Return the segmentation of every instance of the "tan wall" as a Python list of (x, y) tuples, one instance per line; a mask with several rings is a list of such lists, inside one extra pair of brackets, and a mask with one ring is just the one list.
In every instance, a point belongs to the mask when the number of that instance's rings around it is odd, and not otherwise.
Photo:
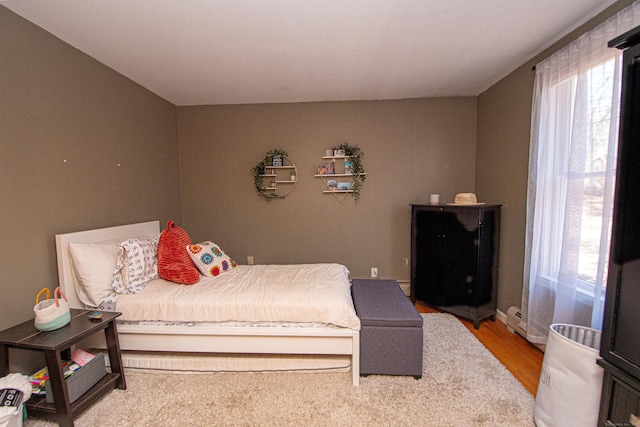
[(478, 138), (476, 184), (479, 197), (498, 200), (503, 204), (501, 215), (501, 238), (499, 268), (498, 308), (505, 313), (511, 305), (520, 306), (522, 291), (527, 185), (529, 138), (533, 84), (531, 67), (519, 73), (513, 73), (478, 98)]
[[(241, 264), (245, 264), (247, 255), (254, 256), (256, 263), (342, 262), (351, 270), (351, 277), (370, 277), (370, 267), (377, 267), (381, 278), (409, 279), (410, 270), (402, 264), (403, 258), (410, 258), (410, 203), (427, 203), (429, 193), (440, 192), (443, 201), (452, 201), (456, 192), (474, 191), (475, 162), (476, 98), (443, 98), (392, 101), (189, 107), (178, 107), (178, 118), (184, 226), (194, 240), (210, 239), (219, 244)], [(323, 194), (323, 182), (313, 176), (324, 150), (345, 141), (358, 145), (364, 152), (363, 162), (367, 177), (357, 205), (351, 197), (341, 203), (330, 194)], [(295, 190), (283, 200), (266, 201), (258, 197), (250, 169), (259, 162), (267, 150), (283, 148), (297, 166), (299, 177)]]
[(154, 219), (181, 218), (176, 120), (175, 107), (6, 9), (0, 5), (0, 189), (2, 238), (0, 242), (0, 269), (2, 273), (0, 305), (0, 330), (33, 317), (34, 297), (42, 287), (54, 288), (57, 284), (57, 275), (54, 234)]
[(541, 61), (633, 2), (632, 0), (620, 0), (593, 19), (583, 25), (507, 76), (478, 97), (478, 111), (476, 187), (479, 196), (502, 201), (505, 205), (502, 211), (500, 274), (500, 283), (498, 297), (498, 308), (505, 313), (511, 305), (521, 307), (524, 262), (526, 203), (532, 94), (535, 74), (531, 67)]

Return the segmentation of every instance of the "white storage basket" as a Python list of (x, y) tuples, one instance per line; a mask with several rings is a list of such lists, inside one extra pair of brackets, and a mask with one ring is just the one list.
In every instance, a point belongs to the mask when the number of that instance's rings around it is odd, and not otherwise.
[[(50, 331), (61, 328), (70, 322), (70, 311), (66, 297), (58, 286), (54, 292), (54, 299), (50, 299), (50, 293), (48, 288), (44, 288), (36, 295), (36, 304), (34, 307), (34, 313), (35, 317), (34, 324), (36, 328), (41, 331)], [(39, 302), (39, 296), (45, 293), (47, 299)], [(62, 295), (62, 300), (58, 299), (58, 295)]]
[(550, 328), (535, 402), (534, 421), (538, 427), (581, 427), (597, 425), (603, 374), (603, 369), (596, 363), (599, 353), (601, 333), (595, 329), (565, 324), (552, 324)]

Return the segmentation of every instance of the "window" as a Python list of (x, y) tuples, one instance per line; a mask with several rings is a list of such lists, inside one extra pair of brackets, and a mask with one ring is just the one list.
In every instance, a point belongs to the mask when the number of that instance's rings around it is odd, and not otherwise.
[[(612, 94), (614, 90), (616, 72), (614, 59), (593, 68), (587, 73), (588, 87), (588, 106), (590, 110), (591, 120), (586, 142), (583, 205), (583, 212), (581, 224), (580, 255), (578, 266), (578, 284), (582, 290), (593, 296), (598, 283), (606, 284), (606, 274), (608, 263), (611, 228), (613, 194), (615, 178), (616, 153), (619, 117), (617, 105), (612, 105)], [(609, 152), (613, 148), (613, 159)], [(611, 140), (612, 147), (608, 147)]]
[(621, 56), (615, 52), (604, 60), (581, 61), (577, 65), (571, 63), (575, 52), (547, 59), (537, 66), (532, 121), (527, 219), (527, 237), (523, 315), (528, 337), (533, 342), (543, 343), (546, 339), (547, 331), (551, 323), (570, 323), (600, 329), (606, 282), (613, 204), (620, 96)]

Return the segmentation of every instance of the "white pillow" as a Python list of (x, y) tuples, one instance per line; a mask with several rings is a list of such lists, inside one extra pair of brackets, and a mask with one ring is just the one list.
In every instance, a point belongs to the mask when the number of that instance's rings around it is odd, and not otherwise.
[(76, 292), (80, 300), (85, 304), (92, 307), (98, 307), (107, 296), (113, 292), (112, 285), (112, 278), (116, 264), (117, 259), (121, 249), (118, 242), (104, 241), (106, 242), (83, 242), (69, 243), (69, 249), (76, 278)]
[(215, 277), (223, 273), (230, 271), (236, 267), (237, 265), (234, 260), (227, 255), (225, 253), (218, 245), (210, 241), (206, 241), (201, 243), (186, 246), (187, 252), (198, 269), (204, 276)]

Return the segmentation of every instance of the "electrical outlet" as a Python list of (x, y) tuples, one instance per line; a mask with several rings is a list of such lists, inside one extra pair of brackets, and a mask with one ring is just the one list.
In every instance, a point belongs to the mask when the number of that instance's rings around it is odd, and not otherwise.
[(372, 267), (374, 268), (371, 268), (371, 277), (373, 278), (377, 278), (378, 276), (378, 269), (376, 267)]
[(250, 265), (254, 265), (254, 257), (252, 256), (247, 256), (247, 264)]
[(409, 258), (403, 258), (403, 265), (404, 267), (408, 267), (409, 265)]

